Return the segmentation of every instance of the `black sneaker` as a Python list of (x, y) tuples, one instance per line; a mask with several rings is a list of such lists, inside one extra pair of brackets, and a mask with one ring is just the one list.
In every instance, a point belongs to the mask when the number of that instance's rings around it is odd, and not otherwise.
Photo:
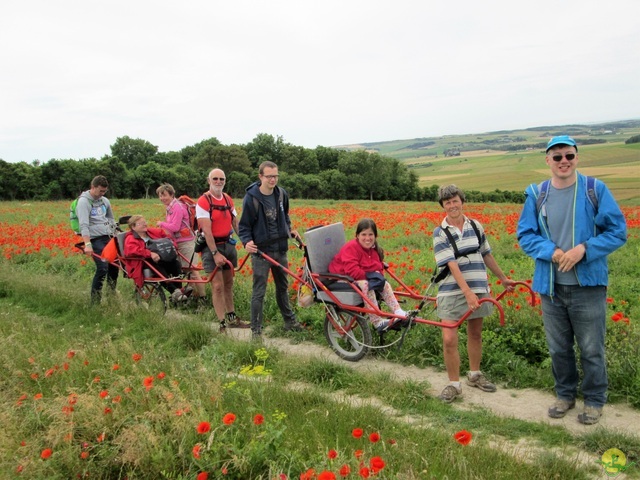
[(305, 330), (304, 326), (300, 323), (294, 320), (295, 321), (289, 322), (285, 322), (284, 329), (286, 331), (291, 331), (300, 332)]

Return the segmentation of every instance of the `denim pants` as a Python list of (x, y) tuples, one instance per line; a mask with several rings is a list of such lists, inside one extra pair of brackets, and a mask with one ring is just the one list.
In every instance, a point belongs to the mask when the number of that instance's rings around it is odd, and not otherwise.
[(91, 291), (91, 303), (99, 303), (101, 298), (101, 293), (105, 278), (108, 276), (108, 286), (115, 291), (119, 269), (115, 266), (104, 260), (102, 260), (99, 256), (109, 241), (112, 238), (106, 235), (91, 239), (91, 244), (94, 252), (97, 256), (93, 255), (93, 259), (96, 265), (96, 271), (92, 282)]
[[(273, 265), (258, 254), (252, 255), (253, 278), (253, 286), (251, 302), (251, 328), (254, 333), (261, 333), (263, 322), (263, 306), (269, 273), (271, 271), (273, 276), (276, 292), (276, 301), (284, 320), (285, 324), (290, 324), (296, 321), (295, 315), (291, 308), (288, 295), (288, 280), (286, 272), (277, 266)], [(288, 268), (287, 252), (270, 252), (266, 254), (281, 265)]]
[(544, 325), (547, 342), (552, 362), (552, 369), (555, 382), (555, 389), (558, 399), (570, 401), (576, 398), (579, 377), (574, 347), (574, 337), (579, 348), (581, 364), (584, 375), (582, 389), (585, 405), (601, 408), (606, 402), (608, 384), (605, 353), (606, 309), (606, 286), (582, 287), (578, 285), (566, 285), (554, 284), (555, 296), (552, 298), (542, 294), (541, 299)]

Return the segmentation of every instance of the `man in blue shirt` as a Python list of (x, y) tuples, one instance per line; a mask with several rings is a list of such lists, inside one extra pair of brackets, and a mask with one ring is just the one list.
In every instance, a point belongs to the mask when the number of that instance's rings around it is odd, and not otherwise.
[(552, 138), (547, 145), (546, 162), (551, 171), (551, 181), (531, 185), (525, 190), (526, 200), (519, 222), (517, 234), (522, 250), (536, 261), (532, 289), (540, 294), (545, 332), (551, 358), (557, 399), (547, 412), (551, 418), (563, 418), (575, 405), (579, 378), (574, 349), (574, 339), (578, 343), (584, 375), (582, 386), (584, 409), (578, 416), (578, 422), (588, 425), (597, 423), (602, 414), (608, 383), (605, 358), (606, 294), (608, 279), (607, 256), (626, 242), (626, 225), (624, 217), (612, 195), (604, 183), (584, 176), (577, 172), (578, 150), (576, 143), (571, 137), (565, 135)]

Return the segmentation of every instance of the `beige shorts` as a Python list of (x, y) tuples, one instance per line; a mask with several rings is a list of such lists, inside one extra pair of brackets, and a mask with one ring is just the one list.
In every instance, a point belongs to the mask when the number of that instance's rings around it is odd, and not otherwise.
[(177, 242), (178, 251), (184, 258), (180, 257), (181, 263), (183, 268), (189, 268), (189, 261), (191, 261), (193, 266), (198, 265), (199, 261), (198, 255), (194, 255), (194, 242), (192, 239), (191, 241)]
[[(438, 297), (437, 300), (437, 314), (440, 319), (445, 320), (459, 320), (469, 309), (465, 296), (462, 294), (457, 295)], [(488, 316), (493, 313), (494, 303), (486, 302), (481, 304), (479, 309), (472, 313), (468, 318), (480, 318)], [(489, 294), (486, 293), (482, 294), (476, 294), (479, 299), (484, 298), (490, 298)]]

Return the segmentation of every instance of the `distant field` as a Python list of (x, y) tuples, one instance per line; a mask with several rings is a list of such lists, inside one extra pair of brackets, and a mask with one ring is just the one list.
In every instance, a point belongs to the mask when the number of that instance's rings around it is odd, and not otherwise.
[[(451, 135), (342, 146), (347, 149), (364, 149), (395, 158), (412, 167), (419, 177), (421, 186), (454, 183), (467, 190), (490, 191), (497, 189), (512, 191), (524, 190), (527, 184), (541, 181), (549, 176), (549, 172), (544, 159), (544, 146), (551, 136), (567, 133), (573, 135), (579, 143), (579, 171), (585, 174), (598, 177), (607, 183), (617, 200), (627, 205), (640, 205), (640, 144), (625, 145), (625, 140), (640, 133), (640, 120), (598, 125), (573, 125), (462, 135)], [(451, 149), (459, 149), (460, 156), (444, 156), (444, 152)], [(598, 144), (584, 144), (595, 141), (607, 142)]]
[[(405, 162), (409, 165), (419, 165), (428, 162), (432, 166), (416, 167), (414, 171), (419, 175), (421, 187), (436, 184), (455, 183), (463, 189), (486, 191), (497, 189), (504, 190), (524, 190), (527, 184), (540, 181), (548, 177), (549, 171), (544, 159), (544, 151), (528, 151), (527, 152), (507, 153), (466, 152), (458, 157), (424, 157)], [(607, 183), (617, 200), (627, 204), (640, 204), (640, 144), (626, 145), (623, 143), (591, 145), (580, 148), (579, 155), (579, 172), (598, 177)]]

